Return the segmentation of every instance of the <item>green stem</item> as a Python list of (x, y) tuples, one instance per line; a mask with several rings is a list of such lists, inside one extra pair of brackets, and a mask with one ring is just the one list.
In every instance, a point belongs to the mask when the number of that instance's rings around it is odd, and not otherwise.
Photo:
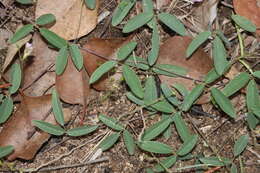
[(240, 170), (241, 173), (244, 173), (243, 164), (241, 157), (242, 156), (239, 156)]
[(239, 56), (238, 60), (252, 75), (253, 73), (253, 71), (250, 67), (245, 61), (241, 60), (242, 59), (246, 57), (244, 50), (244, 48), (243, 39), (240, 30), (239, 32), (239, 27), (236, 25), (235, 25), (238, 37), (240, 49), (240, 58)]
[(240, 59), (239, 58), (239, 62), (243, 65), (244, 65), (244, 66), (251, 74), (255, 73), (253, 71), (248, 64), (244, 61)]
[(235, 25), (238, 36), (239, 43), (240, 49), (240, 53), (241, 57), (244, 57), (244, 46), (242, 36), (240, 30), (239, 32), (239, 27), (236, 25)]

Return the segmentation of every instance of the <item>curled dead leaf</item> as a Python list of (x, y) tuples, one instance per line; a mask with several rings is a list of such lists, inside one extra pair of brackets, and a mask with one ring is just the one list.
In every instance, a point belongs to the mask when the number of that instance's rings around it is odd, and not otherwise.
[[(187, 36), (175, 36), (168, 39), (161, 45), (159, 54), (158, 63), (159, 64), (167, 64), (176, 65), (184, 68), (188, 70), (187, 76), (194, 79), (201, 80), (202, 80), (205, 75), (212, 69), (213, 65), (213, 63), (209, 56), (200, 48), (189, 58), (187, 59), (185, 54), (188, 46), (192, 40), (193, 39)], [(171, 85), (175, 83), (180, 83), (184, 85), (188, 90), (191, 90), (195, 85), (194, 81), (192, 80), (187, 79), (178, 77), (176, 78), (160, 75), (159, 77), (162, 82), (167, 83)], [(199, 104), (203, 104), (204, 102), (208, 102), (208, 98), (206, 98), (196, 102)]]
[(38, 0), (37, 3), (36, 9), (36, 13), (35, 15), (36, 19), (40, 16), (44, 14), (50, 13), (54, 15), (56, 18), (56, 24), (49, 28), (49, 29), (57, 34), (61, 37), (67, 40), (70, 40), (78, 38), (83, 36), (87, 34), (95, 28), (97, 23), (97, 10), (99, 5), (99, 1), (97, 0), (96, 1), (96, 8), (93, 10), (88, 9), (82, 0), (71, 0), (67, 1), (61, 0)]
[[(43, 95), (45, 96), (36, 97), (22, 96), (21, 103), (16, 111), (11, 117), (4, 125), (2, 130), (0, 134), (0, 146), (13, 145), (15, 149), (13, 153), (6, 158), (9, 160), (13, 160), (17, 158), (28, 160), (32, 159), (38, 150), (42, 145), (44, 143), (49, 139), (50, 135), (47, 133), (41, 131), (35, 130), (35, 128), (30, 121), (35, 120), (44, 120), (48, 122), (53, 124), (57, 124), (55, 120), (53, 115), (49, 113), (51, 109), (51, 95)], [(64, 111), (65, 122), (68, 122), (71, 117), (71, 113), (67, 111)]]
[(257, 30), (256, 32), (259, 36), (260, 34), (260, 29), (259, 31), (260, 25), (260, 1), (258, 0), (233, 0), (233, 5), (236, 12), (238, 14), (245, 17), (255, 24), (258, 29)]
[(13, 60), (15, 57), (15, 56), (20, 49), (28, 42), (29, 42), (29, 41), (32, 37), (31, 35), (27, 35), (26, 37), (20, 40), (15, 43), (9, 45), (8, 47), (7, 54), (5, 60), (5, 61), (2, 68), (3, 68), (3, 71), (5, 71), (9, 65)]
[(193, 13), (196, 19), (194, 21), (193, 25), (195, 26), (191, 27), (198, 32), (201, 32), (209, 30), (210, 25), (211, 26), (217, 15), (217, 7), (219, 0), (207, 0), (200, 3), (200, 5), (195, 9), (194, 13)]

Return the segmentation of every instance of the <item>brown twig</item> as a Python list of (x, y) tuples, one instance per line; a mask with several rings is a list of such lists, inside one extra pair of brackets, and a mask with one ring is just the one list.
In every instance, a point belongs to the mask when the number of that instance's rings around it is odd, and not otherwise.
[(104, 134), (101, 134), (99, 135), (94, 138), (90, 140), (85, 141), (84, 143), (74, 148), (70, 151), (66, 153), (61, 155), (53, 160), (50, 161), (41, 165), (36, 168), (28, 169), (27, 172), (38, 172), (38, 171), (43, 169), (43, 168), (56, 162), (57, 161), (58, 161), (63, 158), (70, 155), (76, 150), (86, 145), (94, 140), (96, 140), (96, 138), (97, 138), (103, 135)]
[[(33, 172), (47, 172), (59, 170), (63, 169), (72, 168), (82, 167), (88, 165), (97, 163), (104, 162), (109, 160), (109, 158), (105, 156), (106, 157), (104, 157), (97, 159), (93, 160), (83, 163), (74, 164), (68, 165), (61, 165), (52, 167), (42, 168), (37, 170), (31, 169), (27, 169), (23, 170), (11, 171), (14, 172), (21, 172), (21, 171), (25, 173), (30, 172), (30, 173)], [(10, 172), (10, 170), (0, 170), (0, 172)]]
[(218, 170), (221, 169), (220, 165), (219, 167), (215, 167), (210, 169), (203, 173), (213, 173)]
[(231, 134), (232, 135), (230, 135), (224, 140), (223, 141), (223, 145), (222, 143), (221, 148), (216, 152), (219, 153), (220, 153), (224, 147), (228, 142), (234, 135), (242, 126), (244, 123), (243, 121), (242, 123), (240, 123), (237, 127)]
[(52, 63), (47, 67), (47, 68), (40, 73), (40, 75), (29, 84), (22, 89), (22, 91), (24, 91), (29, 88), (36, 82), (44, 75), (50, 70), (48, 69), (50, 69), (56, 64)]
[[(209, 143), (207, 139), (200, 130), (197, 126), (193, 121), (191, 116), (188, 114), (187, 115), (189, 119), (192, 124), (192, 125), (195, 129), (199, 135), (200, 135), (203, 140), (209, 147), (212, 152), (218, 157), (221, 162), (223, 161), (219, 158), (221, 158), (218, 153), (219, 152), (215, 150)], [(227, 169), (226, 166), (225, 169)]]
[(2, 84), (0, 85), (0, 89), (7, 88), (8, 88), (13, 85), (9, 83), (5, 83), (7, 84)]

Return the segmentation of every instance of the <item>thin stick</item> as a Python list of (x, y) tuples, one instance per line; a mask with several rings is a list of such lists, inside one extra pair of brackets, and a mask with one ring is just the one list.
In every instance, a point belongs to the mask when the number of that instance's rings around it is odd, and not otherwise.
[(50, 161), (41, 165), (36, 168), (27, 169), (26, 171), (29, 172), (36, 172), (51, 164), (56, 163), (54, 162), (58, 161), (64, 157), (71, 155), (74, 151), (82, 147), (95, 140), (97, 139), (95, 138), (97, 138), (103, 135), (104, 134), (101, 134), (99, 135), (94, 138), (90, 140), (88, 140), (82, 144), (74, 148), (70, 151), (69, 152), (62, 155), (61, 155), (53, 160)]
[(108, 161), (109, 159), (108, 157), (104, 157), (102, 158), (98, 158), (100, 159), (93, 160), (83, 163), (74, 164), (68, 165), (62, 165), (53, 167), (43, 168), (36, 171), (33, 170), (33, 171), (29, 169), (28, 170), (24, 170), (21, 172), (43, 172), (48, 171), (46, 172), (53, 171), (63, 169), (71, 168), (82, 167), (87, 165), (92, 164)]

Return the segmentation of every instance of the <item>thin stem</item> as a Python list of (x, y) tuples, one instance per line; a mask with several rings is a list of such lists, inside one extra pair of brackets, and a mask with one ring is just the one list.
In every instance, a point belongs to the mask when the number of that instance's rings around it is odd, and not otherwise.
[(239, 32), (239, 27), (236, 25), (235, 24), (236, 29), (239, 42), (240, 49), (240, 53), (241, 57), (244, 57), (244, 46), (242, 36), (240, 30)]
[[(203, 80), (197, 79), (183, 75), (182, 75), (169, 71), (156, 66), (155, 67), (156, 69), (169, 73), (173, 74), (171, 75), (176, 75), (178, 77), (185, 78), (183, 79), (191, 80), (197, 82), (199, 82), (205, 84)], [(125, 64), (121, 62), (116, 59), (109, 59), (108, 57), (101, 55), (94, 51), (87, 48), (80, 47), (80, 49), (94, 55), (107, 61), (111, 60), (116, 61), (120, 64)], [(139, 61), (134, 62), (132, 63), (140, 63), (145, 65), (149, 65), (148, 63)]]
[(242, 59), (246, 57), (246, 55), (244, 49), (243, 39), (240, 31), (238, 26), (236, 25), (235, 24), (236, 29), (239, 42), (240, 50), (240, 58), (239, 56), (238, 60), (252, 75), (253, 73), (253, 71), (250, 67), (245, 61), (241, 60)]
[(251, 74), (255, 73), (253, 71), (248, 64), (244, 61), (240, 59), (239, 60), (239, 61), (242, 65), (243, 63), (243, 65)]

